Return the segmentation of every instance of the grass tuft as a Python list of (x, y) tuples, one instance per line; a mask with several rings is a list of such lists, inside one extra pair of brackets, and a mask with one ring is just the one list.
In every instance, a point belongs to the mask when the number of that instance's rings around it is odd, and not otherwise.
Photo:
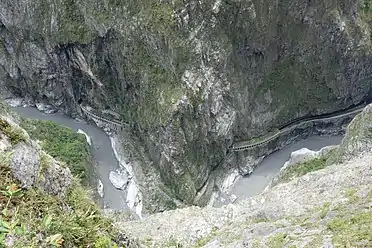
[(268, 243), (268, 247), (273, 248), (279, 248), (284, 247), (286, 243), (287, 235), (286, 233), (277, 233), (277, 234), (269, 238)]
[(368, 212), (364, 212), (349, 216), (340, 216), (331, 220), (327, 224), (328, 230), (332, 231), (333, 237), (333, 242), (336, 247), (372, 247), (372, 212), (369, 210)]
[(19, 143), (20, 142), (28, 140), (22, 130), (11, 125), (6, 121), (2, 119), (0, 119), (0, 131), (1, 131), (7, 136), (10, 138), (12, 144), (15, 145)]
[(37, 189), (24, 190), (19, 187), (11, 174), (5, 154), (2, 154), (2, 158), (0, 161), (0, 176), (2, 179), (0, 182), (0, 208), (2, 211), (0, 218), (0, 248), (3, 245), (7, 237), (11, 237), (15, 239), (14, 247), (47, 247), (51, 246), (76, 247), (103, 247), (116, 247), (115, 240), (118, 234), (112, 225), (111, 221), (101, 215), (98, 208), (91, 200), (88, 193), (81, 185), (79, 179), (75, 178), (66, 198), (60, 198), (46, 194)]

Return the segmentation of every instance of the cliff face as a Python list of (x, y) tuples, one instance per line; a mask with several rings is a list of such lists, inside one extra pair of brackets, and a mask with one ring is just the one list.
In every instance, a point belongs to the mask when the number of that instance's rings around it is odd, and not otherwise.
[[(27, 98), (35, 102), (45, 102), (74, 115), (80, 114), (79, 101), (101, 110), (107, 108), (120, 113), (123, 120), (129, 124), (131, 133), (138, 138), (143, 154), (170, 189), (170, 194), (188, 203), (204, 204), (211, 193), (215, 175), (214, 171), (220, 168), (229, 149), (234, 141), (258, 136), (293, 119), (311, 114), (315, 115), (345, 108), (371, 97), (371, 40), (369, 2), (338, 0), (319, 3), (305, 0), (289, 1), (210, 1), (165, 1), (145, 0), (137, 1), (97, 0), (21, 1), (2, 0), (0, 6), (0, 91)], [(203, 197), (195, 197), (203, 189)]]
[[(288, 166), (275, 181), (275, 187), (269, 187), (261, 194), (233, 204), (226, 205), (220, 208), (204, 207), (191, 207), (154, 214), (140, 221), (122, 222), (116, 224), (125, 228), (147, 247), (249, 247), (253, 248), (264, 247), (371, 247), (372, 215), (371, 209), (372, 199), (372, 145), (371, 127), (372, 105), (368, 105), (348, 126), (345, 137), (340, 145), (321, 150), (322, 155), (310, 151), (298, 150), (291, 159), (300, 162)], [(336, 159), (342, 163), (332, 163)], [(306, 158), (305, 154), (314, 158)]]

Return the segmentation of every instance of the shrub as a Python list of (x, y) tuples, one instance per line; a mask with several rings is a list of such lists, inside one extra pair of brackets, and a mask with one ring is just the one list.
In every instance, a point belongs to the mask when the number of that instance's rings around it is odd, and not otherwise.
[(15, 182), (14, 178), (12, 178), (10, 169), (6, 162), (6, 159), (0, 159), (0, 194), (0, 207), (2, 211), (0, 214), (0, 246), (2, 248), (7, 237), (11, 237), (14, 242), (14, 247), (57, 247), (61, 246), (66, 247), (89, 247), (94, 244), (97, 247), (106, 247), (101, 244), (111, 244), (107, 247), (116, 247), (115, 241), (119, 234), (113, 227), (111, 221), (101, 215), (97, 207), (91, 200), (87, 191), (83, 189), (78, 179), (75, 178), (66, 198), (61, 198), (44, 193), (35, 188), (28, 190), (22, 190)]
[(76, 133), (70, 129), (56, 124), (54, 122), (41, 120), (36, 120), (22, 119), (21, 125), (29, 134), (32, 139), (37, 139), (42, 141), (42, 146), (45, 151), (56, 159), (66, 163), (73, 175), (77, 176), (84, 181), (87, 179), (91, 164), (91, 160), (88, 146), (84, 135)]

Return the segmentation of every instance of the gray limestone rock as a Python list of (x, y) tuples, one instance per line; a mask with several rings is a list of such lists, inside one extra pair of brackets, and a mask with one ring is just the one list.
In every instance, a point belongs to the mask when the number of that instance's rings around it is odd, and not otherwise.
[(55, 160), (49, 155), (43, 152), (42, 153), (42, 162), (41, 166), (42, 166), (39, 176), (38, 182), (38, 186), (46, 192), (54, 195), (65, 196), (72, 183), (72, 175), (69, 169), (60, 162)]
[(333, 146), (327, 146), (322, 148), (318, 151), (314, 151), (307, 148), (302, 148), (291, 153), (290, 158), (283, 166), (280, 170), (278, 174), (273, 177), (269, 184), (265, 189), (265, 191), (277, 184), (281, 179), (286, 170), (291, 167), (294, 166), (299, 163), (326, 155), (328, 153), (333, 150), (338, 149), (339, 146), (335, 145), (331, 145)]
[(51, 105), (46, 104), (42, 103), (36, 103), (36, 107), (38, 110), (47, 114), (51, 114), (57, 112), (57, 109), (56, 109)]
[(31, 188), (34, 184), (37, 178), (40, 165), (40, 151), (24, 143), (19, 143), (13, 150), (14, 154), (13, 154), (10, 165), (11, 166), (11, 170), (15, 178), (21, 182), (21, 186), (25, 188)]
[(13, 107), (19, 107), (23, 105), (24, 103), (23, 99), (19, 98), (10, 98), (12, 99), (7, 99), (3, 101), (5, 102), (9, 105)]
[(112, 183), (115, 188), (122, 190), (126, 188), (128, 183), (128, 177), (126, 173), (121, 172), (111, 171), (109, 174), (109, 179), (111, 183)]
[[(281, 1), (279, 5), (268, 1), (222, 1), (218, 0), (162, 1), (141, 5), (140, 1), (117, 1), (107, 0), (73, 1), (62, 0), (45, 2), (40, 0), (1, 0), (0, 5), (0, 89), (6, 89), (17, 95), (53, 106), (69, 114), (81, 114), (78, 105), (81, 100), (99, 110), (108, 109), (121, 114), (128, 125), (134, 152), (140, 158), (147, 157), (153, 168), (142, 178), (158, 178), (171, 189), (163, 191), (149, 183), (143, 189), (150, 189), (147, 195), (154, 195), (153, 202), (145, 200), (147, 208), (156, 210), (153, 206), (159, 195), (165, 195), (164, 205), (169, 202), (169, 196), (180, 199), (187, 204), (192, 204), (198, 196), (201, 206), (211, 196), (213, 187), (202, 188), (213, 181), (223, 166), (230, 147), (236, 141), (259, 137), (297, 118), (340, 110), (361, 102), (371, 96), (371, 69), (370, 21), (360, 1)], [(281, 147), (270, 143), (270, 148), (251, 157), (251, 161)], [(230, 165), (239, 168), (246, 164), (245, 159), (236, 155), (236, 161)], [(147, 171), (148, 163), (137, 163)]]
[(345, 137), (342, 142), (338, 151), (340, 160), (347, 160), (359, 155), (362, 153), (372, 153), (372, 142), (370, 142), (372, 135), (372, 103), (363, 110), (363, 112), (353, 119), (353, 120), (347, 128), (347, 131)]
[(314, 151), (307, 148), (303, 148), (298, 150), (291, 153), (290, 158), (285, 164), (283, 168), (287, 168), (289, 166), (295, 165), (295, 164), (306, 161), (311, 159), (320, 157), (327, 154), (330, 151), (337, 148), (339, 146), (327, 146), (322, 148), (318, 151)]
[(101, 180), (98, 180), (97, 187), (97, 191), (100, 197), (103, 198), (104, 196), (104, 188), (103, 184)]
[[(217, 247), (221, 244), (225, 247), (237, 248), (250, 247), (330, 247), (341, 246), (369, 247), (370, 243), (365, 232), (371, 222), (368, 210), (371, 206), (372, 180), (372, 155), (371, 151), (372, 137), (370, 130), (370, 126), (372, 115), (372, 104), (354, 119), (347, 129), (347, 133), (341, 145), (329, 156), (337, 156), (345, 161), (331, 164), (322, 169), (313, 171), (285, 183), (278, 184), (259, 195), (243, 200), (235, 204), (226, 205), (220, 208), (204, 207), (206, 208), (190, 207), (156, 214), (141, 220), (117, 223), (118, 227), (124, 228), (142, 241), (148, 241), (147, 237), (152, 237), (151, 247), (164, 247), (170, 239), (186, 247), (196, 246), (201, 244), (205, 247)], [(335, 147), (328, 147), (316, 152), (303, 149), (294, 154), (292, 159), (296, 162), (322, 155)], [(330, 228), (336, 222), (337, 229)], [(337, 228), (342, 223), (342, 232)]]
[(66, 193), (72, 182), (72, 175), (69, 169), (62, 166), (60, 162), (57, 161), (50, 156), (44, 153), (36, 143), (26, 144), (22, 142), (16, 145), (13, 150), (13, 153), (10, 164), (11, 170), (15, 178), (21, 182), (21, 186), (28, 189), (36, 185), (46, 192), (55, 195), (64, 196)]

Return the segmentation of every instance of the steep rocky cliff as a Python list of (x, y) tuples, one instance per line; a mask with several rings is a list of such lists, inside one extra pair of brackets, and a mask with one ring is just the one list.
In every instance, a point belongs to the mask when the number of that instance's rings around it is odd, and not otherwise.
[(167, 187), (166, 193), (188, 204), (194, 203), (205, 204), (213, 188), (216, 171), (224, 162), (234, 160), (233, 155), (225, 159), (234, 141), (256, 137), (296, 118), (330, 112), (351, 106), (371, 97), (371, 53), (370, 2), (339, 0), (318, 2), (305, 0), (287, 1), (256, 0), (250, 1), (229, 0), (171, 1), (142, 0), (138, 1), (100, 0), (17, 1), (1, 0), (0, 5), (0, 90), (6, 97), (19, 96), (34, 102), (44, 102), (73, 115), (81, 114), (78, 103), (82, 102), (100, 110), (109, 109), (120, 113), (122, 119), (129, 124), (130, 137), (135, 137), (140, 156), (144, 158), (141, 166), (145, 169), (149, 167), (160, 176)]
[[(368, 105), (348, 126), (346, 135), (341, 145), (332, 148), (326, 156), (309, 160), (304, 163), (298, 163), (290, 166), (288, 173), (281, 173), (282, 180), (275, 180), (278, 184), (271, 188), (267, 188), (262, 194), (252, 197), (235, 204), (230, 204), (219, 208), (205, 207), (207, 208), (191, 207), (155, 214), (140, 221), (124, 222), (118, 222), (116, 226), (121, 226), (138, 238), (145, 247), (202, 247), (206, 248), (227, 247), (248, 247), (252, 248), (263, 247), (277, 248), (282, 247), (372, 247), (372, 144), (371, 127), (372, 105)], [(302, 155), (298, 151), (296, 160)], [(343, 162), (334, 164), (335, 159)], [(320, 153), (326, 153), (324, 149)]]

